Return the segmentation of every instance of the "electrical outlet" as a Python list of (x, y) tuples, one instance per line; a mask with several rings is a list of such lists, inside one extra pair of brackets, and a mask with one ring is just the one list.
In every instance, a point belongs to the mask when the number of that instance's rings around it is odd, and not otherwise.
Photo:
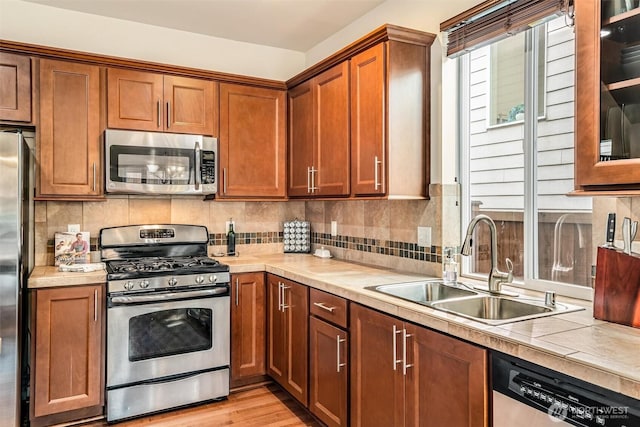
[(417, 227), (417, 236), (418, 234), (417, 242), (419, 246), (426, 247), (430, 247), (431, 245), (431, 227)]
[(238, 231), (236, 230), (235, 221), (226, 221), (225, 224), (225, 234), (227, 234), (230, 228), (230, 225), (233, 224), (234, 232)]
[(331, 236), (337, 236), (337, 221), (331, 221)]

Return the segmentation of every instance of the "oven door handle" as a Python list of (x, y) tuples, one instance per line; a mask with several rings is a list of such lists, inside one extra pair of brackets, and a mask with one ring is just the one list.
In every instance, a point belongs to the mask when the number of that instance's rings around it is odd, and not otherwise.
[(158, 294), (134, 295), (123, 295), (110, 297), (110, 302), (115, 305), (123, 305), (141, 303), (145, 303), (169, 301), (173, 300), (203, 297), (214, 296), (221, 294), (228, 293), (228, 289), (225, 287), (217, 287), (217, 288), (193, 291), (177, 292)]

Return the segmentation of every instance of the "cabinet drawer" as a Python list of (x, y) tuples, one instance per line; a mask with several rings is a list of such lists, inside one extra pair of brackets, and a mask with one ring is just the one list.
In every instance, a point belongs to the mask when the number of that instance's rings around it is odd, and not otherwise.
[(310, 289), (310, 314), (326, 320), (343, 328), (347, 328), (347, 307), (348, 301), (340, 297), (315, 289)]

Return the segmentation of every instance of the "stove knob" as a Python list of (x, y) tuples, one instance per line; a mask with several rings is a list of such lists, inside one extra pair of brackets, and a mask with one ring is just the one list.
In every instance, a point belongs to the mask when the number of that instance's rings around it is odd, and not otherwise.
[(140, 287), (140, 288), (144, 289), (148, 288), (149, 284), (150, 284), (148, 280), (142, 280), (139, 285)]
[(210, 275), (208, 279), (209, 281), (209, 282), (213, 283), (217, 282), (217, 276), (215, 275)]
[(128, 281), (124, 284), (124, 288), (127, 290), (132, 290), (134, 286), (134, 283), (132, 281)]
[(198, 284), (202, 284), (204, 281), (204, 277), (202, 276), (198, 276), (195, 278), (195, 282)]
[(171, 286), (175, 286), (177, 283), (178, 282), (177, 279), (172, 277), (168, 281), (168, 285)]

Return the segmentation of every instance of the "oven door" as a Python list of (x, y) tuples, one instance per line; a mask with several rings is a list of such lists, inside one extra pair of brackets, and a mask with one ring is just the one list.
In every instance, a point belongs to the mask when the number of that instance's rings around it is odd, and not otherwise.
[(117, 386), (186, 373), (228, 366), (230, 359), (230, 296), (201, 296), (211, 291), (204, 290), (120, 297), (110, 297), (107, 321), (107, 387)]

